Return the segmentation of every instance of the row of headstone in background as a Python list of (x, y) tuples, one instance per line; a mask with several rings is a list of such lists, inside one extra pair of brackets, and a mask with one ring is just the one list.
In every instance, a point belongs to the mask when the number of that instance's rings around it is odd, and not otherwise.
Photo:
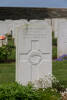
[[(34, 82), (40, 79), (40, 78), (44, 78), (45, 75), (52, 74), (52, 34), (51, 21), (50, 19), (48, 20), (32, 20), (28, 22), (29, 21), (23, 21), (23, 24), (22, 24), (18, 26), (17, 25), (16, 31), (17, 35), (16, 33), (16, 52), (17, 50), (16, 55), (16, 78), (17, 82), (18, 82), (25, 85), (30, 81)], [(51, 80), (49, 80), (48, 84), (51, 84)]]
[[(48, 20), (50, 19), (45, 19), (45, 22), (47, 22), (51, 25), (52, 29), (52, 30), (54, 33), (54, 37), (57, 38), (58, 41), (57, 42), (58, 47), (57, 50), (57, 57), (64, 55), (62, 54), (67, 54), (66, 50), (67, 52), (67, 50), (66, 46), (67, 48), (66, 43), (67, 42), (63, 42), (66, 44), (64, 44), (65, 46), (61, 46), (61, 42), (59, 41), (63, 41), (61, 39), (61, 37), (64, 38), (62, 34), (64, 33), (67, 32), (67, 29), (65, 25), (65, 22), (67, 22), (67, 19), (63, 18), (54, 18), (52, 19)], [(12, 34), (12, 36), (15, 40), (15, 46), (16, 44), (16, 34), (17, 32), (16, 31), (17, 27), (25, 23), (26, 21), (27, 20), (21, 19), (19, 20), (10, 20), (0, 21), (0, 34), (6, 34), (4, 33)], [(61, 29), (60, 26), (60, 22), (62, 26), (62, 21), (64, 26), (64, 28), (62, 27)], [(61, 30), (60, 34), (59, 31), (59, 30)], [(61, 48), (62, 47), (64, 48), (64, 50)], [(35, 19), (34, 21), (36, 21)], [(27, 22), (27, 23), (28, 23), (29, 22)], [(62, 32), (63, 30), (63, 33)], [(66, 36), (65, 37), (66, 39)], [(63, 40), (64, 40), (64, 39), (63, 38)]]
[(59, 56), (67, 55), (67, 19), (63, 18), (58, 18), (60, 19), (55, 18), (57, 19), (52, 19), (52, 29), (54, 33), (55, 38), (57, 38), (57, 58), (61, 57)]
[(14, 35), (14, 27), (15, 29), (17, 22), (19, 24), (23, 21), (21, 20), (3, 20), (5, 21), (0, 21), (0, 34), (7, 34), (5, 33), (10, 34), (11, 34), (11, 30), (13, 33), (13, 37)]
[[(26, 21), (23, 19), (19, 20), (10, 20), (0, 21), (0, 33), (4, 33), (5, 34), (6, 33), (11, 34), (12, 31), (13, 34), (14, 39), (15, 37), (15, 28), (19, 25), (23, 23), (23, 21)], [(55, 38), (57, 38), (57, 33), (58, 35), (57, 29), (58, 31), (57, 27), (58, 29), (57, 25), (58, 27), (58, 20), (60, 19), (56, 18), (54, 18), (49, 22), (49, 19), (46, 19), (46, 22), (47, 20), (50, 24), (52, 23), (51, 27), (52, 25), (52, 29), (55, 34)]]
[[(66, 22), (67, 24), (67, 19), (63, 18), (57, 18), (59, 19), (55, 18), (54, 19), (53, 18), (51, 22), (51, 20), (47, 19), (45, 19), (45, 22), (47, 22), (51, 25), (52, 29), (52, 30), (54, 33), (54, 37), (57, 38), (57, 56), (58, 58), (63, 55), (67, 54), (67, 42), (63, 42), (67, 40), (67, 27)], [(18, 21), (16, 26), (17, 28), (20, 24), (17, 24), (20, 23), (19, 21)], [(21, 20), (21, 25), (23, 23), (26, 21), (24, 20), (22, 22)], [(14, 32), (15, 34), (17, 33), (15, 32)], [(36, 20), (35, 19), (35, 21), (36, 21)], [(52, 22), (52, 25), (51, 23)], [(63, 26), (63, 27), (62, 28), (62, 26)], [(16, 29), (15, 28), (15, 30), (16, 30)]]
[[(20, 24), (24, 22), (22, 21), (26, 21), (22, 19), (20, 20), (10, 20), (0, 21), (0, 35), (6, 34), (10, 35), (11, 33), (13, 38), (14, 38), (14, 43), (16, 44), (15, 40), (16, 38), (15, 39), (16, 35), (15, 37), (16, 33), (15, 30), (16, 32), (16, 28), (18, 25), (22, 25)], [(0, 42), (2, 44), (1, 42), (3, 41)]]
[[(23, 19), (19, 20), (10, 20), (0, 21), (0, 33), (6, 34), (5, 33), (11, 34), (11, 30), (13, 33), (13, 37), (15, 37), (14, 31), (15, 31), (16, 26), (21, 24), (24, 23), (22, 22), (26, 20)], [(55, 31), (56, 27), (53, 26), (57, 26), (54, 24), (57, 23), (57, 19), (52, 19), (52, 21), (53, 25), (52, 23), (53, 31)], [(46, 19), (46, 22), (47, 20), (51, 25), (51, 21), (49, 22), (49, 19)]]
[[(58, 31), (59, 27), (59, 20), (61, 23), (61, 21), (65, 19), (66, 18), (53, 18), (52, 21), (52, 30), (54, 33), (54, 38), (58, 38), (58, 33), (59, 35)], [(66, 21), (67, 21), (67, 20), (66, 19)]]
[[(10, 20), (0, 21), (0, 34), (6, 34), (6, 33), (14, 35), (13, 36), (14, 39), (15, 37), (15, 28), (19, 25), (23, 23), (23, 21), (26, 21), (23, 19), (19, 20)], [(52, 23), (51, 27), (52, 25), (52, 29), (55, 34), (55, 38), (57, 38), (57, 34), (59, 34), (57, 32), (58, 28), (57, 30), (58, 26), (57, 28), (58, 22), (59, 19), (55, 18), (53, 19), (49, 22), (49, 19), (46, 19), (46, 21), (47, 21), (51, 24)]]
[(0, 34), (8, 34), (6, 33), (10, 34), (10, 22), (11, 24), (12, 20), (6, 20), (4, 21), (0, 21)]
[(55, 37), (59, 40), (57, 41), (58, 49), (58, 57), (64, 54), (67, 54), (67, 19), (52, 19), (52, 26), (51, 23), (51, 19), (47, 19), (43, 20), (33, 20), (29, 21), (25, 20), (17, 20), (13, 21), (13, 20), (0, 21), (0, 33), (6, 33), (10, 34), (11, 30), (13, 34), (13, 38), (15, 38), (16, 48), (16, 52), (17, 50), (16, 55), (17, 55), (16, 58), (16, 80), (22, 84), (26, 84), (30, 81), (32, 81), (39, 80), (39, 79), (44, 77), (45, 75), (52, 74), (52, 29), (55, 33)]
[(60, 56), (67, 55), (67, 19), (59, 19), (58, 24), (58, 32), (57, 45), (57, 56), (59, 59)]

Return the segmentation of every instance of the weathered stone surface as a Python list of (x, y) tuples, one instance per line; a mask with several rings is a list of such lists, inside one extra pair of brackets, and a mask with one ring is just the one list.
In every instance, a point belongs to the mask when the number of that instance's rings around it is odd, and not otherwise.
[(8, 27), (5, 21), (1, 21), (0, 24), (0, 34), (6, 34), (8, 31)]
[(13, 34), (13, 20), (5, 20), (6, 24), (8, 28), (8, 34), (7, 32), (8, 35)]
[(44, 20), (31, 20), (30, 22), (26, 22), (22, 25), (19, 26), (17, 30), (17, 41), (16, 39), (17, 44), (16, 51), (17, 51), (16, 55), (17, 53), (16, 64), (16, 80), (22, 84), (26, 85), (29, 81), (33, 81), (32, 82), (36, 80), (39, 80), (40, 78), (44, 78), (45, 75), (52, 74), (52, 37), (51, 33), (52, 33), (51, 25), (47, 22)]
[(58, 21), (61, 19), (57, 18), (53, 18), (52, 21), (52, 29), (54, 33), (54, 37), (57, 38), (58, 34)]
[(14, 43), (16, 46), (16, 40), (17, 28), (22, 25), (26, 22), (28, 22), (26, 20), (22, 19), (20, 20), (16, 20), (13, 22), (13, 26), (12, 31), (13, 33)]
[(59, 32), (58, 36), (58, 40), (57, 45), (58, 45), (57, 49), (58, 55), (57, 53), (58, 57), (59, 57), (65, 54), (67, 54), (67, 19), (61, 19), (60, 21), (59, 19), (58, 30), (58, 34)]

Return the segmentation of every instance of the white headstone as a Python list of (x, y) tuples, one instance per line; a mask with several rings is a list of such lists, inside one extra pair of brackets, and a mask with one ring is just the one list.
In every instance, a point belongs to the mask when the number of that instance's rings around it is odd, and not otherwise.
[(15, 39), (16, 38), (15, 33), (16, 28), (19, 24), (20, 26), (21, 21), (19, 20), (14, 20), (13, 23), (13, 28), (12, 26), (13, 30), (12, 28), (13, 32), (13, 38)]
[(59, 19), (57, 18), (53, 18), (52, 21), (52, 29), (54, 33), (54, 37), (57, 38), (58, 34), (58, 23)]
[(58, 55), (57, 53), (58, 57), (59, 57), (65, 54), (67, 54), (67, 19), (63, 19), (59, 20), (59, 22), (58, 27), (59, 25), (58, 30), (58, 34), (59, 32), (58, 36), (58, 40), (57, 45), (58, 45), (57, 50)]
[(45, 23), (46, 22), (51, 25), (52, 25), (52, 20), (50, 19), (45, 19)]
[(8, 32), (6, 33), (11, 34), (11, 32), (13, 29), (13, 20), (5, 20), (5, 22), (8, 28)]
[(24, 20), (15, 20), (13, 23), (13, 33), (14, 43), (16, 46), (16, 38), (17, 28), (21, 25), (23, 25), (26, 21), (27, 23), (27, 21), (23, 19)]
[(8, 27), (5, 21), (1, 21), (0, 24), (0, 34), (6, 34), (8, 31)]
[(17, 29), (17, 43), (16, 52), (17, 50), (16, 55), (16, 81), (20, 83), (25, 85), (30, 81), (34, 82), (35, 80), (39, 80), (40, 78), (44, 78), (45, 75), (52, 74), (52, 32), (51, 25), (44, 20), (33, 20), (29, 22), (26, 22)]

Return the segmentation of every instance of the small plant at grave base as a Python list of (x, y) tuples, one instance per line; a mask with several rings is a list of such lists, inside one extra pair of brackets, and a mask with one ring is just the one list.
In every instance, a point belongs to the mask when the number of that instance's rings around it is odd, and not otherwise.
[(57, 90), (59, 92), (65, 91), (65, 87), (61, 84), (61, 82), (56, 79), (57, 78), (51, 75), (45, 75), (45, 77), (44, 78), (40, 78), (40, 80), (33, 82), (35, 88), (36, 86), (37, 90), (39, 88), (45, 89), (49, 88), (53, 88)]
[(57, 78), (53, 76), (52, 81), (52, 87), (56, 89), (57, 91), (62, 92), (66, 90), (67, 89), (63, 86), (65, 85), (60, 84), (62, 83), (56, 79)]
[(45, 89), (49, 87), (52, 87), (51, 83), (52, 85), (52, 75), (48, 74), (50, 75), (45, 75), (44, 78), (40, 78), (40, 79), (33, 82), (34, 86), (34, 87), (39, 88), (44, 88)]
[(61, 56), (57, 59), (56, 60), (56, 61), (60, 61), (67, 60), (67, 53), (65, 56), (65, 54)]
[(10, 61), (15, 60), (15, 50), (12, 46), (8, 45), (0, 47), (0, 63), (5, 62), (6, 62)]
[(61, 100), (61, 96), (60, 93), (59, 93), (54, 89), (50, 88), (44, 89), (40, 88), (38, 89), (34, 88), (31, 84), (29, 84), (26, 86), (21, 85), (16, 83), (12, 83), (10, 84), (4, 84), (0, 85), (0, 100)]
[(62, 56), (63, 60), (67, 60), (67, 55), (64, 55)]
[(0, 61), (4, 61), (8, 59), (8, 56), (12, 55), (11, 54), (11, 50), (9, 46), (2, 46), (4, 47), (0, 47)]

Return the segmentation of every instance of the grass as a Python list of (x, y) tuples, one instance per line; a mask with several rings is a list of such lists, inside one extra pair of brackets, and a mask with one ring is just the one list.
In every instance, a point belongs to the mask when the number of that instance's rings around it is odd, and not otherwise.
[(56, 59), (57, 57), (57, 48), (58, 47), (54, 46), (52, 48), (52, 59)]
[[(5, 64), (0, 64), (0, 83), (2, 84), (3, 83), (14, 82), (15, 80), (15, 63), (3, 63)], [(59, 61), (61, 62), (57, 61), (53, 61), (53, 74), (57, 79), (61, 81), (64, 86), (67, 87), (67, 61)]]
[[(15, 63), (1, 63), (0, 66), (0, 83), (4, 83), (13, 82), (15, 81)], [(13, 41), (12, 36), (8, 36), (8, 45), (13, 47), (12, 48), (11, 54), (8, 58), (8, 59), (12, 60), (16, 60), (15, 59), (16, 54), (15, 56), (16, 52), (14, 45), (14, 39)]]
[(10, 56), (8, 56), (8, 59), (12, 61), (15, 61), (16, 57), (16, 49), (14, 48), (12, 48), (12, 51)]
[(16, 49), (14, 45), (14, 40), (11, 36), (9, 37), (8, 38), (8, 45), (11, 46), (12, 46), (12, 50), (11, 54), (8, 58), (8, 59), (15, 60), (16, 58), (15, 59), (16, 55)]
[(15, 81), (15, 63), (3, 63), (5, 64), (0, 64), (0, 83), (4, 83), (13, 82)]
[[(52, 67), (53, 68), (53, 74), (67, 88), (67, 61), (53, 61), (53, 67)], [(55, 59), (57, 58), (57, 46), (56, 45), (53, 45), (53, 47), (52, 47), (53, 49), (52, 49), (52, 58)], [(57, 41), (55, 41), (56, 43)], [(53, 39), (54, 40), (54, 39)], [(54, 42), (54, 41), (53, 42)]]
[(7, 39), (8, 37), (8, 45), (13, 46), (14, 46), (14, 38), (13, 40), (12, 36), (8, 36)]
[(53, 61), (53, 75), (55, 75), (57, 79), (61, 81), (62, 84), (66, 87), (67, 87), (67, 60), (65, 61), (59, 61), (61, 62), (57, 61)]

